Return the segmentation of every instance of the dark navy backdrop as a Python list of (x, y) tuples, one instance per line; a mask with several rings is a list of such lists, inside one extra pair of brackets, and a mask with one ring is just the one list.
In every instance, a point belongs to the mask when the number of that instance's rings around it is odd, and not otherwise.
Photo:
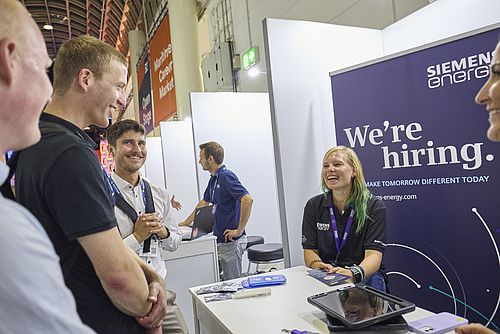
[(139, 90), (139, 115), (141, 124), (143, 124), (146, 130), (146, 134), (153, 130), (154, 127), (153, 122), (153, 118), (151, 90), (151, 78), (149, 62), (149, 54), (147, 54), (142, 61), (141, 67), (142, 65), (144, 75), (142, 81), (138, 82)]
[[(475, 105), (474, 96), (486, 80), (484, 58), (490, 55), (497, 41), (500, 29), (492, 30), (338, 74), (331, 76), (337, 143), (353, 147), (360, 156), (371, 192), (383, 198), (389, 212), (388, 246), (384, 257), (392, 293), (414, 302), (419, 306), (437, 312), (446, 311), (462, 315), (472, 321), (500, 325), (499, 306), (500, 269), (497, 245), (500, 231), (500, 143), (490, 143), (486, 137), (488, 118), (484, 106)], [(453, 70), (452, 60), (455, 60), (455, 82), (450, 84), (448, 76), (444, 78), (444, 84), (436, 88), (428, 88), (428, 67), (441, 64), (440, 69)], [(449, 147), (441, 156), (437, 147), (453, 146), (456, 150), (456, 159), (452, 159)], [(362, 135), (367, 128), (366, 142), (353, 138), (356, 127)], [(396, 154), (401, 167), (408, 156), (408, 167), (394, 168)], [(420, 167), (414, 160), (414, 155), (418, 156)], [(466, 309), (460, 301), (475, 309)], [(393, 126), (403, 126), (393, 132)], [(372, 138), (370, 143), (369, 134), (373, 129)]]

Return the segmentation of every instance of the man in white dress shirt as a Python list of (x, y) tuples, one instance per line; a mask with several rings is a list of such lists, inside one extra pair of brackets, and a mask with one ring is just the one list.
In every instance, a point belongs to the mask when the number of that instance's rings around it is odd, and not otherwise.
[[(144, 126), (133, 120), (124, 120), (111, 125), (106, 133), (110, 151), (115, 161), (115, 170), (112, 174), (112, 178), (115, 195), (115, 212), (120, 233), (125, 243), (162, 277), (166, 277), (166, 266), (161, 254), (161, 249), (174, 252), (178, 247), (182, 238), (181, 234), (173, 216), (169, 193), (162, 187), (156, 186), (140, 175), (139, 170), (143, 165), (147, 157), (147, 151)], [(173, 333), (187, 333), (187, 327), (179, 308), (175, 303), (175, 292), (167, 290), (167, 316), (163, 324), (164, 332)]]

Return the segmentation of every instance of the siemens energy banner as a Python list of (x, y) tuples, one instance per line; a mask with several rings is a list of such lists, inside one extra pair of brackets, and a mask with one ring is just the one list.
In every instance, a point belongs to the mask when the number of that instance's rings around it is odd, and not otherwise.
[(437, 312), (447, 311), (490, 326), (500, 325), (499, 306), (500, 273), (498, 244), (500, 228), (500, 143), (491, 143), (486, 137), (488, 115), (484, 106), (475, 105), (474, 97), (489, 75), (489, 63), (500, 29), (495, 29), (408, 54), (389, 59), (359, 68), (333, 74), (331, 78), (337, 143), (352, 147), (360, 156), (370, 191), (383, 199), (388, 209), (388, 243), (383, 262), (389, 275), (389, 287), (392, 293), (413, 302), (418, 306)]

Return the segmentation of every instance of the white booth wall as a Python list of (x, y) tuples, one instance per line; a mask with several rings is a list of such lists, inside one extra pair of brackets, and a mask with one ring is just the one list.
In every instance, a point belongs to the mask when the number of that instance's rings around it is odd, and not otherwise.
[[(293, 266), (303, 264), (303, 253), (301, 245), (301, 224), (304, 205), (309, 198), (320, 193), (320, 174), (322, 157), (327, 148), (335, 145), (334, 121), (329, 72), (358, 64), (391, 54), (500, 22), (500, 0), (438, 0), (381, 31), (319, 23), (286, 20), (268, 19), (263, 21), (268, 69), (268, 83), (270, 94), (273, 135), (275, 146), (280, 217), (286, 264)], [(363, 98), (363, 92), (359, 92), (359, 98)]]
[[(281, 242), (280, 223), (279, 221), (275, 169), (268, 93), (191, 93), (191, 107), (195, 148), (197, 159), (199, 155), (199, 145), (209, 141), (215, 141), (223, 145), (225, 154), (224, 164), (237, 175), (243, 186), (248, 190), (254, 201), (250, 218), (246, 230), (248, 235), (258, 235), (264, 237), (265, 242)], [(211, 175), (197, 164), (199, 198), (201, 198)]]
[(280, 198), (280, 210), (286, 266), (294, 266), (304, 264), (301, 245), (301, 228), (303, 209), (307, 200), (321, 192), (320, 176), (323, 154), (329, 148), (335, 145), (333, 109), (331, 93), (329, 72), (341, 68), (382, 56), (382, 35), (380, 30), (369, 29), (310, 22), (272, 19), (267, 19), (263, 22), (266, 39), (268, 74), (271, 104), (274, 105), (271, 112), (277, 169), (278, 191)]
[(198, 191), (196, 171), (196, 164), (191, 121), (160, 122), (163, 161), (159, 165), (165, 173), (165, 181), (166, 187), (170, 195), (175, 195), (175, 200), (181, 202), (183, 208), (178, 211), (173, 210), (176, 219), (178, 223), (184, 220), (192, 211), (195, 206), (198, 202)]
[(165, 180), (163, 168), (163, 158), (161, 138), (159, 137), (146, 137), (146, 146), (148, 151), (148, 155), (146, 160), (140, 171), (142, 175), (149, 179), (155, 184), (160, 186), (165, 187)]

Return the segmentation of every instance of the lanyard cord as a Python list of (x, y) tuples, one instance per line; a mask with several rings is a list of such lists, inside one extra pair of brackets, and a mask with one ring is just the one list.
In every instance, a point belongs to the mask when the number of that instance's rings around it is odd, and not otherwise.
[[(111, 176), (108, 175), (102, 166), (101, 166), (104, 176), (106, 180), (112, 196), (115, 203), (116, 203), (116, 197), (119, 196), (123, 197), (123, 195), (114, 181)], [(146, 206), (146, 195), (144, 182), (141, 178), (140, 183), (140, 189), (141, 189), (144, 206), (145, 208)]]
[(340, 254), (341, 250), (345, 245), (347, 237), (351, 228), (353, 222), (353, 218), (355, 211), (353, 207), (353, 210), (352, 208), (350, 213), (345, 231), (341, 242), (339, 239), (338, 230), (335, 217), (333, 206), (330, 206), (329, 209), (331, 221), (331, 223), (333, 230), (334, 239), (337, 250), (337, 259)]
[(225, 165), (224, 167), (223, 165), (216, 173), (214, 176), (215, 177), (215, 181), (213, 187), (212, 186), (211, 197), (211, 203), (214, 204), (214, 201), (215, 191), (217, 187), (218, 179), (226, 169)]

